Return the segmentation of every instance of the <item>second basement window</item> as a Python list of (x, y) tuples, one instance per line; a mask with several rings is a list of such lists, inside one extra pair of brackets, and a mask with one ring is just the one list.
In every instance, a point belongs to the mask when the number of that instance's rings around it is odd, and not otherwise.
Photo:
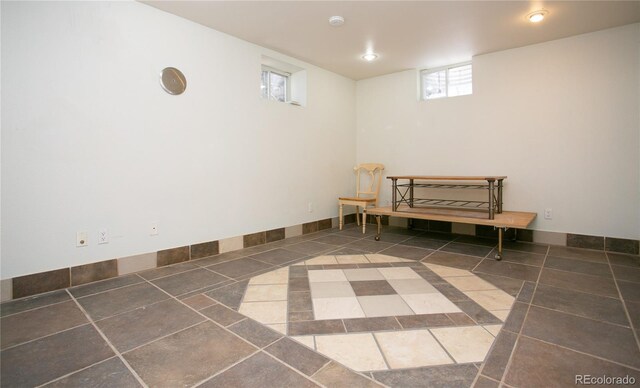
[(262, 97), (266, 99), (277, 100), (275, 101), (285, 102), (289, 100), (289, 93), (290, 73), (284, 72), (265, 66), (262, 67), (261, 89)]
[(443, 68), (421, 71), (421, 81), (422, 99), (425, 100), (447, 97), (466, 95), (472, 94), (472, 66), (470, 62), (465, 64), (454, 65)]

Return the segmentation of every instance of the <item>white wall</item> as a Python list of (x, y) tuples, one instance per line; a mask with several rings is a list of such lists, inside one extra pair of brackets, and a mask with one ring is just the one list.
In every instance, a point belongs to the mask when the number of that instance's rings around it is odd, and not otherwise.
[[(417, 71), (407, 71), (357, 82), (357, 158), (359, 162), (381, 162), (387, 165), (387, 174), (460, 175), (507, 175), (505, 191), (505, 209), (538, 212), (533, 229), (635, 239), (640, 238), (640, 24), (626, 26), (511, 50), (473, 57), (474, 95), (428, 101), (417, 101)], [(544, 208), (553, 208), (553, 220), (543, 220)], [(390, 199), (390, 185), (387, 181), (383, 189), (384, 199)]]
[[(337, 216), (336, 195), (352, 192), (355, 142), (355, 82), (136, 2), (2, 2), (2, 244), (1, 278), (5, 278), (297, 224)], [(260, 99), (260, 57), (265, 54), (307, 69), (307, 107), (297, 107)], [(166, 95), (157, 81), (160, 70), (168, 66), (178, 67), (187, 77), (187, 91), (181, 96)], [(76, 231), (89, 232), (89, 247), (75, 248)], [(99, 229), (108, 227), (111, 242), (97, 246), (96, 242)], [(150, 225), (158, 223), (160, 235), (149, 237)], [(314, 202), (314, 213), (307, 213), (307, 202)]]

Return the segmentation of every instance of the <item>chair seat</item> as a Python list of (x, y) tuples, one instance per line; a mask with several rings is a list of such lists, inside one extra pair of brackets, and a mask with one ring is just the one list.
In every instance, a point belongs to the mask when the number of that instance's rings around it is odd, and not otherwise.
[(375, 203), (377, 199), (373, 198), (367, 198), (347, 197), (339, 197), (338, 199), (341, 201), (355, 201), (360, 202)]

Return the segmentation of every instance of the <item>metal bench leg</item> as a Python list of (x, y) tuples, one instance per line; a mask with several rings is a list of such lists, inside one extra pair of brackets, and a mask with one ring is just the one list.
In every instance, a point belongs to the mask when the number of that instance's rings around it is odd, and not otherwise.
[(498, 261), (502, 260), (502, 256), (503, 248), (502, 250), (503, 240), (503, 228), (498, 228), (498, 252), (495, 256), (495, 259)]
[(379, 241), (381, 236), (381, 217), (380, 215), (376, 215), (377, 229), (377, 233), (375, 237), (375, 241)]

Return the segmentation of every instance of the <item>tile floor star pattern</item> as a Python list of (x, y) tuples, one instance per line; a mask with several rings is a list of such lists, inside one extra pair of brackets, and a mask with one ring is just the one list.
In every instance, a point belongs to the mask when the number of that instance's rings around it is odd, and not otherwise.
[[(240, 312), (284, 334), (292, 334), (287, 330), (291, 323), (328, 321), (359, 322), (363, 329), (345, 333), (328, 333), (310, 328), (305, 335), (291, 336), (302, 344), (357, 371), (367, 372), (394, 369), (417, 368), (426, 366), (483, 362), (502, 325), (498, 324), (482, 326), (466, 315), (457, 304), (438, 291), (445, 285), (452, 286), (494, 318), (493, 323), (501, 323), (501, 317), (508, 315), (515, 298), (468, 271), (380, 254), (357, 255), (324, 255), (251, 278), (239, 308)], [(406, 330), (395, 317), (427, 319), (446, 317), (448, 313), (464, 323), (458, 326), (454, 321), (436, 327), (417, 330)], [(290, 313), (289, 295), (293, 297), (298, 293), (308, 294), (305, 319)], [(375, 328), (376, 318), (398, 323), (395, 327), (382, 324)], [(294, 278), (297, 286), (309, 291), (288, 291), (289, 283)], [(346, 264), (370, 264), (369, 268), (339, 268)], [(437, 288), (424, 278), (440, 281)], [(301, 309), (298, 302), (296, 309)], [(291, 276), (295, 270), (296, 277)]]

